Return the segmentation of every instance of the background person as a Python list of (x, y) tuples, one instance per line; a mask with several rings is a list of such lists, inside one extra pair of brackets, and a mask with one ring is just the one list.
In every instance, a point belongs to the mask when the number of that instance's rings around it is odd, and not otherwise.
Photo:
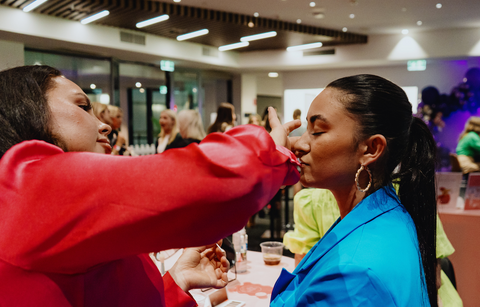
[(167, 145), (166, 149), (176, 148), (180, 148), (185, 147), (192, 143), (199, 143), (205, 138), (206, 134), (203, 125), (201, 117), (198, 111), (194, 110), (183, 110), (179, 112), (177, 118), (178, 122), (179, 132), (182, 138), (181, 141), (173, 142), (169, 145)]
[[(296, 136), (300, 136), (306, 131), (306, 127), (303, 124), (303, 120), (302, 122), (302, 126), (297, 129), (296, 129), (290, 133), (290, 136), (294, 137)], [(301, 120), (301, 110), (299, 109), (295, 109), (293, 113), (293, 120)]]
[(108, 105), (108, 108), (110, 115), (112, 131), (108, 136), (110, 140), (110, 143), (112, 147), (112, 155), (130, 155), (127, 149), (128, 147), (128, 143), (124, 134), (120, 131), (123, 120), (123, 112), (121, 108), (112, 105)]
[(261, 119), (260, 115), (256, 114), (250, 114), (249, 117), (248, 124), (252, 124), (254, 125), (261, 126), (262, 119)]
[(101, 102), (92, 102), (93, 112), (96, 117), (101, 121), (111, 126), (112, 124), (110, 114), (110, 112), (108, 108), (108, 105), (100, 103)]
[(215, 120), (213, 124), (209, 126), (207, 130), (207, 134), (215, 132), (219, 132), (223, 133), (234, 127), (236, 119), (235, 109), (232, 103), (225, 102), (221, 102), (217, 110), (217, 115)]
[[(111, 150), (107, 137), (111, 128), (97, 119), (93, 114), (89, 99), (77, 85), (62, 76), (59, 71), (47, 66), (26, 66), (0, 72), (0, 211), (2, 217), (0, 243), (0, 306), (166, 306), (196, 306), (195, 300), (185, 292), (191, 288), (225, 287), (227, 263), (223, 253), (212, 243), (243, 226), (252, 213), (260, 209), (278, 187), (296, 179), (293, 154), (281, 145), (289, 146), (287, 135), (295, 123), (283, 127), (277, 122), (270, 137), (260, 128), (245, 126), (204, 140), (203, 144), (156, 155), (137, 157), (114, 157), (107, 155)], [(147, 253), (172, 248), (207, 245), (187, 249), (185, 257), (163, 278)], [(189, 185), (189, 193), (184, 193), (186, 181)], [(224, 210), (228, 210), (231, 215), (225, 219)], [(122, 190), (123, 196), (118, 198), (118, 189)]]
[[(435, 175), (435, 160), (436, 144), (426, 124), (420, 119), (412, 116), (412, 108), (404, 91), (393, 83), (380, 77), (371, 75), (357, 75), (333, 81), (313, 100), (307, 115), (308, 129), (292, 146), (301, 163), (301, 181), (304, 186), (331, 190), (339, 207), (340, 217), (331, 228), (303, 259), (293, 273), (282, 272), (273, 290), (271, 306), (352, 306), (364, 304), (370, 306), (437, 306), (435, 239), (436, 216)], [(391, 182), (401, 182), (397, 196)]]
[(480, 171), (480, 117), (472, 116), (468, 120), (465, 126), (464, 130), (461, 134), (459, 140), (456, 150), (458, 161), (463, 173), (466, 174), (472, 172), (476, 172)]
[[(260, 115), (256, 114), (250, 114), (248, 124), (256, 125), (257, 126), (261, 126), (261, 119)], [(255, 221), (257, 213), (256, 213), (252, 215), (248, 222), (246, 226), (247, 228), (254, 227), (255, 227), (256, 223), (256, 221)], [(265, 215), (265, 214), (262, 209), (262, 214)]]
[(178, 129), (177, 119), (176, 114), (173, 110), (165, 109), (160, 113), (160, 117), (159, 121), (161, 129), (158, 138), (156, 142), (157, 153), (161, 153), (165, 151), (167, 147), (173, 143), (172, 147), (176, 144), (182, 144), (182, 139)]

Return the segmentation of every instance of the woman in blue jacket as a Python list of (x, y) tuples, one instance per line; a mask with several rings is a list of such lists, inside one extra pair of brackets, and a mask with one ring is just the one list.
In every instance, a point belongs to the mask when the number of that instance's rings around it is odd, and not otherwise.
[[(435, 275), (436, 260), (435, 249), (436, 205), (434, 176), (435, 172), (435, 143), (427, 126), (419, 119), (412, 116), (412, 107), (403, 90), (391, 82), (374, 75), (358, 75), (337, 80), (328, 85), (326, 89), (315, 98), (307, 114), (308, 129), (293, 145), (296, 155), (300, 158), (302, 171), (300, 181), (304, 186), (329, 189), (334, 195), (340, 211), (340, 217), (325, 235), (310, 251), (292, 273), (283, 271), (273, 290), (271, 306), (437, 306)], [(401, 182), (397, 197), (391, 182)]]

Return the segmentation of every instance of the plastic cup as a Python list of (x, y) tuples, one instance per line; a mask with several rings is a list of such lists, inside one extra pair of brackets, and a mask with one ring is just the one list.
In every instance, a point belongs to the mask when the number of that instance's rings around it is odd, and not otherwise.
[(264, 242), (260, 244), (264, 261), (266, 265), (277, 265), (281, 262), (281, 258), (283, 253), (283, 247), (284, 247), (283, 243), (279, 242), (271, 241), (267, 241), (269, 242)]

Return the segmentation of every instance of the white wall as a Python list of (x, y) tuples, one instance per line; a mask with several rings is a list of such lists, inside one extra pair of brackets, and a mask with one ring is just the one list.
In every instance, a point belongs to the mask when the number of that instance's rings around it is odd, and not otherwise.
[(245, 113), (256, 113), (257, 111), (256, 101), (257, 97), (257, 79), (255, 74), (242, 74), (241, 77), (241, 120), (237, 120), (237, 123), (245, 124), (248, 123), (248, 118), (245, 117)]
[(427, 68), (425, 71), (411, 72), (407, 71), (406, 64), (402, 65), (378, 67), (358, 67), (348, 68), (308, 70), (299, 71), (283, 72), (283, 89), (290, 89), (322, 88), (332, 81), (341, 77), (358, 74), (375, 74), (386, 78), (401, 86), (417, 86), (420, 92), (425, 86), (434, 86), (438, 88), (441, 93), (450, 93), (452, 88), (462, 82), (465, 72), (472, 67), (480, 67), (480, 58), (466, 58), (462, 60), (427, 60)]
[(271, 78), (266, 75), (268, 74), (264, 74), (261, 76), (257, 76), (257, 95), (271, 96), (282, 97), (284, 89), (283, 88), (283, 81), (281, 76), (280, 76), (276, 78)]
[(24, 65), (24, 44), (22, 43), (13, 42), (0, 40), (0, 71), (6, 69)]
[(381, 66), (399, 64), (404, 64), (407, 60), (418, 59), (448, 58), (457, 57), (480, 56), (480, 29), (474, 28), (470, 29), (450, 29), (435, 31), (418, 32), (407, 36), (401, 35), (370, 35), (367, 44), (344, 45), (335, 47), (335, 54), (331, 55), (303, 56), (303, 52), (288, 52), (284, 50), (248, 52), (240, 54), (239, 61), (239, 66), (245, 69), (263, 69), (267, 71), (292, 70), (309, 70), (323, 68), (362, 67)]

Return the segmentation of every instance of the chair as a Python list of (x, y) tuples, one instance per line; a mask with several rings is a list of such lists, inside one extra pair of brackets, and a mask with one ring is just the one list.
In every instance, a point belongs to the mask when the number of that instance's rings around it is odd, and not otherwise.
[(441, 258), (440, 262), (441, 268), (447, 276), (451, 282), (455, 289), (456, 289), (456, 282), (454, 270), (453, 266), (451, 262), (448, 258), (449, 257), (444, 257), (446, 258)]
[(457, 155), (453, 153), (450, 153), (449, 155), (451, 167), (451, 171), (454, 172), (462, 172), (462, 170), (459, 163)]

